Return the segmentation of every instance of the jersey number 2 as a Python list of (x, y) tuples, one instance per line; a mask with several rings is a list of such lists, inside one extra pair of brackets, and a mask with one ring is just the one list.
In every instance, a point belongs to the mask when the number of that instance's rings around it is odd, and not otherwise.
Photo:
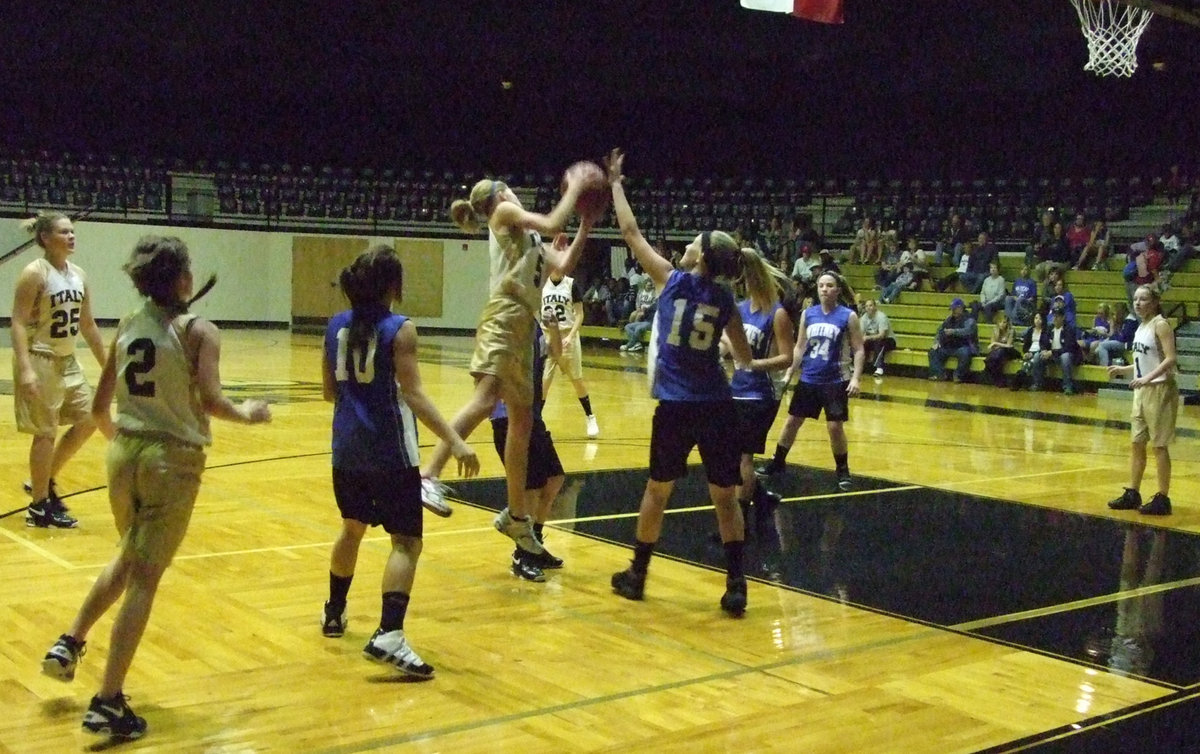
[(127, 349), (128, 362), (125, 367), (123, 375), (129, 394), (134, 396), (151, 397), (155, 396), (155, 382), (147, 377), (156, 364), (156, 348), (154, 342), (148, 338), (138, 338), (131, 342)]

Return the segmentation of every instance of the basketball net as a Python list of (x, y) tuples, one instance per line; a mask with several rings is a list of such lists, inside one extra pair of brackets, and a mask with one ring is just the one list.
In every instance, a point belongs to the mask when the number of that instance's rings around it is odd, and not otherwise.
[(1137, 67), (1136, 48), (1139, 40), (1153, 15), (1151, 11), (1115, 0), (1071, 0), (1078, 14), (1087, 44), (1089, 56), (1084, 68), (1102, 76), (1131, 76)]

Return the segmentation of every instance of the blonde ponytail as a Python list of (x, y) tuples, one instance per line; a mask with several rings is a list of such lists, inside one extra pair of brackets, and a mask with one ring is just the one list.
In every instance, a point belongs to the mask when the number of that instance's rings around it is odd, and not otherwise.
[(482, 221), (489, 217), (499, 195), (508, 189), (507, 185), (501, 181), (489, 179), (482, 179), (473, 186), (468, 199), (455, 200), (450, 206), (450, 216), (453, 222), (464, 231), (474, 233), (478, 231)]
[(786, 274), (764, 258), (754, 248), (741, 248), (742, 280), (747, 292), (747, 296), (759, 310), (766, 310), (776, 303), (792, 288), (792, 282)]

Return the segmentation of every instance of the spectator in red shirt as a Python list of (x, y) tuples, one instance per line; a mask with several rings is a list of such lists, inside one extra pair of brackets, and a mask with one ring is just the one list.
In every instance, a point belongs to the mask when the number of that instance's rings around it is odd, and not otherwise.
[(1078, 259), (1082, 253), (1083, 249), (1087, 246), (1091, 239), (1091, 230), (1087, 224), (1083, 213), (1077, 213), (1073, 222), (1066, 232), (1067, 243), (1071, 256), (1072, 261)]

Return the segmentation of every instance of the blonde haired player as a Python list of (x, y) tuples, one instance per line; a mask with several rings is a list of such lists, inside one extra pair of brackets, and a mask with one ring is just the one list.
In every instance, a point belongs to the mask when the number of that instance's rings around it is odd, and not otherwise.
[[(1135, 290), (1133, 298), (1134, 310), (1141, 322), (1132, 340), (1133, 364), (1107, 367), (1110, 378), (1119, 374), (1133, 375), (1129, 385), (1134, 391), (1131, 421), (1132, 438), (1130, 484), (1119, 497), (1109, 502), (1108, 507), (1115, 510), (1136, 510), (1145, 515), (1166, 515), (1172, 513), (1169, 493), (1171, 470), (1169, 445), (1174, 439), (1180, 397), (1177, 381), (1175, 337), (1170, 325), (1161, 313), (1160, 295), (1155, 287), (1143, 285)], [(1142, 503), (1139, 489), (1147, 463), (1147, 443), (1153, 446), (1156, 460), (1158, 491), (1147, 503)]]
[(556, 371), (560, 371), (570, 379), (585, 414), (587, 436), (594, 439), (599, 436), (598, 422), (593, 412), (587, 387), (582, 378), (582, 352), (579, 332), (584, 320), (583, 293), (577, 281), (560, 270), (556, 270), (549, 275), (542, 290), (542, 321), (553, 317), (562, 333), (562, 349), (558, 356), (546, 358), (542, 381), (543, 401), (548, 394)]
[[(533, 422), (533, 348), (536, 319), (540, 304), (538, 268), (561, 269), (564, 274), (575, 267), (595, 218), (583, 214), (575, 239), (567, 248), (564, 236), (557, 239), (553, 247), (542, 244), (542, 234), (557, 234), (565, 225), (587, 183), (584, 174), (568, 170), (563, 197), (548, 215), (526, 210), (513, 190), (500, 180), (482, 179), (473, 186), (468, 199), (452, 202), (450, 216), (461, 229), (474, 233), (483, 222), (487, 226), (490, 263), (489, 296), (481, 314), (469, 371), (475, 379), (475, 394), (450, 422), (456, 434), (465, 439), (490, 414), (498, 400), (504, 399), (509, 415), (505, 459), (507, 506), (494, 521), (496, 529), (513, 539), (522, 550), (537, 555), (545, 551), (534, 535), (533, 522), (526, 505), (525, 490), (529, 445)], [(422, 473), (422, 498), (425, 506), (443, 517), (451, 513), (444, 500), (444, 487), (436, 478), (450, 457), (450, 445), (440, 439)]]
[[(91, 312), (91, 298), (84, 271), (68, 259), (75, 253), (76, 236), (71, 218), (59, 212), (39, 212), (37, 216), (25, 222), (22, 227), (33, 235), (35, 243), (44, 250), (43, 257), (30, 262), (19, 275), (16, 284), (11, 321), (13, 361), (14, 406), (18, 431), (33, 435), (29, 455), (30, 480), (27, 487), (33, 499), (25, 514), (28, 527), (74, 528), (78, 523), (65, 508), (55, 489), (54, 477), (94, 432), (96, 425), (89, 414), (93, 393), (75, 356), (78, 336), (82, 336), (100, 365), (105, 364), (104, 342)], [(71, 428), (56, 440), (59, 425), (69, 424)]]

